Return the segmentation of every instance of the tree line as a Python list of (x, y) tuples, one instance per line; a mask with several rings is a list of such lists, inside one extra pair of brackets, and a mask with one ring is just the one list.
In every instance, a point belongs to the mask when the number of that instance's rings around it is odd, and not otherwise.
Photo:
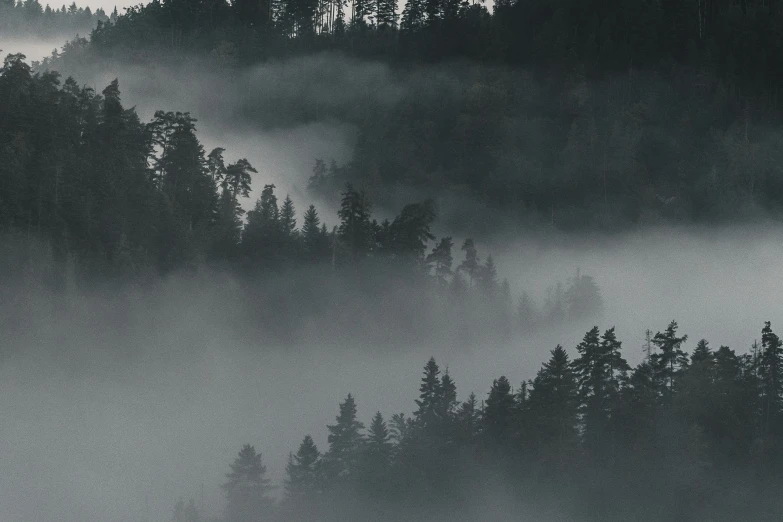
[[(175, 0), (135, 7), (112, 23), (102, 24), (86, 39), (71, 42), (64, 53), (43, 62), (42, 69), (107, 60), (168, 63), (199, 56), (215, 67), (242, 67), (248, 64), (327, 51), (391, 63), (393, 76), (401, 80), (401, 96), (366, 100), (358, 94), (352, 106), (326, 107), (302, 98), (278, 105), (274, 98), (258, 124), (305, 122), (329, 117), (356, 125), (359, 137), (349, 164), (326, 170), (325, 182), (312, 185), (321, 197), (335, 194), (348, 181), (367, 190), (382, 205), (389, 204), (390, 189), (401, 185), (423, 191), (427, 196), (455, 202), (468, 198), (480, 201), (486, 210), (476, 217), (453, 211), (444, 217), (467, 235), (489, 235), (500, 218), (541, 228), (614, 230), (664, 222), (721, 223), (781, 217), (782, 153), (779, 77), (781, 57), (772, 42), (781, 38), (781, 16), (774, 2), (705, 0), (689, 2), (541, 2), (534, 0), (496, 3), (491, 13), (479, 3), (416, 0), (396, 7), (403, 14), (395, 25), (384, 18), (385, 4), (373, 1), (261, 2), (179, 2)], [(436, 68), (426, 75), (422, 62)], [(351, 90), (352, 81), (338, 88)]]
[[(533, 379), (514, 386), (506, 376), (497, 377), (483, 399), (472, 393), (460, 401), (454, 379), (431, 358), (424, 367), (413, 415), (375, 413), (366, 425), (358, 418), (356, 397), (349, 393), (339, 406), (335, 422), (328, 426), (327, 448), (320, 450), (309, 434), (289, 456), (279, 501), (274, 500), (260, 452), (246, 444), (234, 460), (223, 484), (227, 502), (223, 520), (230, 522), (315, 519), (320, 520), (409, 520), (411, 516), (448, 520), (475, 520), (494, 512), (515, 518), (528, 506), (539, 515), (554, 507), (562, 518), (584, 520), (775, 520), (783, 507), (773, 493), (781, 487), (783, 455), (783, 344), (767, 321), (749, 353), (740, 354), (724, 345), (715, 350), (702, 338), (689, 355), (683, 348), (688, 339), (673, 320), (662, 332), (648, 333), (644, 360), (633, 369), (627, 362), (614, 329), (590, 328), (571, 355), (561, 346), (554, 348)], [(200, 520), (198, 510), (192, 509), (188, 519), (182, 502), (173, 518), (179, 522)], [(485, 496), (502, 507), (494, 506), (480, 504)]]
[(783, 53), (770, 43), (780, 37), (782, 14), (776, 3), (763, 0), (703, 0), (691, 2), (659, 2), (600, 0), (585, 2), (563, 0), (554, 4), (540, 0), (503, 0), (495, 2), (491, 13), (482, 3), (465, 0), (335, 0), (256, 0), (216, 1), (157, 0), (132, 8), (112, 23), (101, 23), (92, 34), (93, 43), (99, 51), (153, 47), (226, 52), (246, 62), (287, 54), (339, 48), (353, 54), (395, 60), (438, 60), (460, 57), (481, 61), (571, 70), (578, 66), (588, 75), (649, 66), (663, 71), (675, 64), (695, 66), (714, 73), (743, 92), (761, 95), (777, 106), (779, 73)]
[(1, 0), (0, 5), (0, 35), (10, 35), (20, 37), (49, 37), (56, 35), (71, 38), (78, 34), (87, 35), (101, 22), (107, 22), (116, 21), (119, 15), (116, 6), (110, 16), (101, 8), (96, 9), (94, 13), (89, 7), (78, 7), (74, 1), (67, 8), (64, 4), (59, 8), (52, 8), (48, 3), (44, 8), (38, 0)]

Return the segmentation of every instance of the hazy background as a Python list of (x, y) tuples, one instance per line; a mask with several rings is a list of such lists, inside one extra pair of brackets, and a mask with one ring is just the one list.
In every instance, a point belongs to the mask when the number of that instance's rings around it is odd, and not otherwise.
[[(252, 443), (263, 453), (272, 478), (282, 480), (287, 451), (295, 450), (304, 434), (311, 433), (321, 449), (327, 448), (325, 425), (334, 421), (338, 404), (349, 391), (357, 397), (360, 417), (366, 424), (377, 409), (386, 414), (412, 411), (422, 365), (431, 354), (454, 375), (461, 400), (471, 391), (485, 397), (493, 378), (505, 373), (515, 385), (533, 376), (550, 349), (560, 342), (571, 351), (589, 325), (571, 325), (534, 336), (520, 335), (507, 343), (390, 345), (381, 349), (361, 343), (361, 333), (378, 325), (355, 323), (356, 343), (335, 345), (333, 332), (325, 330), (305, 342), (283, 346), (272, 343), (258, 330), (251, 336), (234, 328), (242, 282), (215, 274), (202, 274), (195, 279), (174, 276), (153, 288), (114, 295), (79, 293), (57, 298), (40, 289), (4, 285), (0, 347), (1, 438), (4, 442), (0, 481), (0, 519), (11, 522), (33, 520), (85, 521), (167, 519), (177, 496), (193, 496), (200, 504), (202, 483), (206, 510), (217, 515), (223, 503), (219, 484), (242, 443)], [(494, 246), (502, 275), (508, 275), (515, 289), (527, 287), (537, 296), (547, 284), (571, 275), (577, 267), (595, 276), (607, 303), (601, 329), (615, 325), (630, 363), (640, 362), (645, 328), (660, 330), (673, 318), (690, 337), (689, 350), (701, 336), (744, 352), (758, 336), (764, 320), (783, 317), (779, 274), (783, 271), (781, 230), (653, 230), (591, 244), (565, 237), (560, 245), (532, 240)], [(394, 306), (404, 310), (404, 300)]]

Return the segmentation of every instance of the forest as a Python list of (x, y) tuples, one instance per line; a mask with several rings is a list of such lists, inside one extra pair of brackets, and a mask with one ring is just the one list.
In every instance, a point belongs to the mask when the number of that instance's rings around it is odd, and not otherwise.
[[(11, 49), (0, 67), (0, 439), (7, 442), (8, 472), (0, 472), (0, 520), (161, 520), (188, 522), (474, 520), (608, 521), (777, 521), (783, 519), (783, 343), (771, 327), (781, 312), (777, 276), (783, 253), (783, 124), (779, 87), (783, 65), (783, 14), (774, 0), (615, 1), (461, 0), (155, 0), (118, 12), (0, 0), (0, 35), (61, 35), (72, 40), (38, 63)], [(260, 146), (278, 131), (310, 166), (291, 180)], [(688, 337), (707, 323), (734, 348)], [(763, 322), (758, 343), (734, 343), (756, 321)], [(307, 138), (333, 147), (324, 154), (305, 154)], [(421, 375), (402, 375), (413, 356), (426, 362)], [(334, 402), (333, 422), (324, 423), (325, 400)], [(628, 324), (645, 333), (643, 353)]]
[[(783, 422), (783, 343), (767, 322), (748, 353), (738, 353), (725, 345), (714, 350), (706, 340), (699, 340), (689, 355), (683, 348), (688, 339), (673, 320), (663, 332), (647, 332), (646, 358), (633, 369), (626, 361), (614, 329), (591, 328), (571, 353), (558, 345), (534, 377), (516, 386), (505, 375), (494, 379), (487, 395), (469, 394), (460, 402), (455, 381), (432, 357), (424, 367), (413, 414), (376, 412), (366, 424), (357, 417), (357, 402), (362, 400), (348, 392), (328, 430), (328, 447), (320, 451), (310, 434), (289, 455), (281, 492), (267, 477), (262, 453), (248, 443), (230, 464), (223, 487), (226, 498), (224, 520), (240, 522), (263, 520), (587, 520), (778, 521), (783, 505), (777, 493), (781, 478)], [(172, 521), (195, 522), (202, 519), (194, 500), (177, 502)]]
[[(333, 312), (349, 318), (354, 313), (370, 314), (381, 323), (389, 320), (382, 308), (372, 313), (366, 298), (377, 292), (392, 292), (402, 287), (419, 294), (420, 317), (429, 317), (426, 308), (445, 309), (455, 320), (495, 325), (499, 333), (600, 316), (604, 304), (592, 276), (578, 272), (566, 282), (553, 282), (545, 301), (538, 303), (524, 292), (514, 297), (508, 281), (500, 275), (491, 253), (483, 257), (471, 237), (456, 245), (464, 259), (455, 263), (453, 237), (436, 238), (430, 230), (437, 214), (433, 200), (407, 204), (394, 219), (374, 220), (369, 196), (348, 183), (342, 187), (336, 226), (328, 227), (313, 204), (306, 209), (298, 226), (295, 204), (288, 195), (280, 203), (273, 184), (264, 185), (252, 209), (246, 212), (239, 203), (250, 196), (252, 175), (258, 172), (246, 159), (225, 160), (223, 147), (206, 152), (196, 136), (196, 120), (188, 114), (157, 111), (152, 121), (143, 124), (134, 110), (123, 108), (116, 79), (99, 94), (69, 78), (62, 82), (56, 73), (33, 74), (21, 55), (8, 55), (0, 72), (0, 98), (12, 101), (0, 110), (0, 213), (0, 223), (6, 252), (0, 261), (8, 273), (25, 273), (54, 289), (66, 290), (70, 285), (85, 286), (152, 284), (162, 276), (206, 267), (250, 280), (271, 281), (294, 271), (305, 294), (312, 285), (322, 287), (318, 297), (307, 299), (313, 310), (320, 310), (326, 323)], [(284, 285), (275, 285), (274, 300), (289, 307), (302, 307), (302, 294)], [(270, 310), (269, 327), (289, 331), (283, 326), (297, 319)], [(334, 309), (329, 304), (337, 299), (356, 304)]]
[(66, 9), (66, 6), (52, 8), (47, 4), (44, 8), (38, 0), (29, 0), (25, 1), (3, 0), (0, 4), (0, 36), (12, 37), (19, 36), (30, 38), (60, 36), (63, 40), (72, 38), (78, 34), (87, 35), (101, 22), (115, 21), (118, 17), (116, 7), (109, 17), (102, 8), (96, 9), (94, 13), (89, 7), (78, 7), (74, 1)]
[[(323, 87), (316, 95), (259, 101), (251, 88), (237, 115), (260, 127), (335, 120), (355, 126), (358, 137), (349, 162), (329, 168), (331, 158), (322, 158), (328, 170), (311, 188), (326, 198), (348, 181), (368, 191), (379, 205), (397, 205), (395, 194), (420, 193), (445, 200), (443, 220), (468, 235), (489, 234), (499, 220), (529, 227), (614, 231), (652, 224), (754, 222), (780, 218), (782, 181), (779, 89), (781, 17), (774, 2), (739, 1), (647, 2), (497, 2), (490, 11), (480, 3), (415, 0), (403, 5), (370, 2), (272, 0), (265, 2), (154, 2), (133, 8), (113, 22), (101, 23), (88, 38), (71, 41), (64, 51), (42, 61), (38, 70), (71, 71), (79, 77), (100, 64), (151, 65), (171, 71), (173, 81), (182, 74), (202, 76), (213, 69), (239, 75), (255, 66), (322, 54), (327, 66), (293, 82), (289, 89), (300, 94), (308, 80)], [(396, 92), (364, 84), (361, 75), (340, 80), (344, 59), (387, 66)], [(450, 208), (478, 200), (481, 216), (470, 220)], [(351, 93), (351, 102), (336, 103), (333, 90)]]

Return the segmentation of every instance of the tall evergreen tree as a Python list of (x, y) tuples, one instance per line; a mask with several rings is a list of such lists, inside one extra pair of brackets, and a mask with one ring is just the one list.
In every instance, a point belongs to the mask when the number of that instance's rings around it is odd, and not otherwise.
[(328, 467), (328, 472), (332, 478), (344, 477), (351, 474), (355, 469), (364, 441), (364, 437), (361, 432), (365, 427), (357, 418), (357, 409), (355, 401), (350, 393), (339, 406), (339, 414), (334, 425), (327, 425), (329, 450), (325, 457)]
[(320, 481), (320, 453), (311, 436), (306, 435), (295, 454), (289, 454), (288, 462), (286, 467), (285, 494), (287, 500), (300, 502), (317, 494), (321, 486)]
[(759, 365), (759, 376), (761, 388), (761, 417), (762, 435), (767, 436), (778, 436), (783, 434), (783, 425), (781, 417), (783, 413), (783, 341), (771, 330), (771, 323), (767, 320), (762, 331), (761, 354)]
[(353, 186), (348, 184), (342, 198), (341, 205), (338, 215), (341, 221), (338, 230), (338, 237), (346, 249), (351, 260), (357, 261), (368, 254), (374, 241), (373, 235), (374, 231), (370, 220), (371, 212), (371, 207), (365, 193), (354, 190)]
[(440, 241), (433, 249), (431, 253), (426, 257), (426, 262), (434, 265), (434, 270), (436, 278), (441, 284), (445, 285), (448, 277), (453, 273), (451, 269), (453, 261), (452, 254), (453, 243), (451, 237), (443, 237)]
[(250, 445), (244, 445), (231, 465), (231, 472), (225, 476), (229, 479), (222, 486), (226, 494), (227, 501), (225, 511), (225, 518), (227, 522), (255, 522), (271, 514), (273, 505), (271, 499), (268, 495), (271, 490), (270, 481), (266, 476), (266, 467), (262, 463), (262, 456)]
[(659, 332), (653, 337), (652, 342), (659, 351), (652, 355), (651, 360), (656, 380), (660, 388), (664, 404), (671, 405), (672, 399), (677, 390), (677, 383), (682, 371), (688, 364), (688, 356), (681, 348), (682, 344), (687, 340), (687, 336), (677, 337), (677, 323), (673, 320), (663, 333)]

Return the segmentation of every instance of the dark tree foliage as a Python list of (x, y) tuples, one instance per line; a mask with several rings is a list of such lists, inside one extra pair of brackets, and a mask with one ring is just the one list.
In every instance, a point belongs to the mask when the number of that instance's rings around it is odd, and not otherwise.
[[(440, 196), (470, 194), (494, 211), (480, 217), (487, 227), (495, 223), (493, 213), (501, 211), (532, 223), (563, 228), (601, 227), (610, 229), (648, 222), (734, 220), (781, 214), (783, 177), (780, 140), (768, 131), (781, 123), (780, 85), (783, 50), (775, 45), (783, 26), (783, 12), (770, 0), (667, 2), (592, 0), (586, 3), (569, 0), (554, 5), (543, 0), (498, 0), (491, 11), (480, 3), (455, 0), (407, 0), (397, 25), (395, 2), (366, 0), (171, 1), (132, 6), (123, 16), (98, 24), (89, 40), (73, 41), (64, 52), (79, 57), (88, 52), (97, 58), (181, 60), (184, 50), (212, 58), (224, 67), (330, 50), (390, 62), (401, 75), (408, 75), (419, 63), (468, 61), (477, 67), (457, 88), (452, 81), (424, 81), (411, 75), (415, 87), (389, 106), (364, 106), (349, 117), (341, 109), (329, 116), (348, 119), (360, 129), (352, 165), (320, 174), (322, 195), (330, 196), (348, 180), (358, 187), (368, 182), (388, 188), (406, 184)], [(461, 215), (465, 227), (477, 227), (476, 216)], [(41, 10), (35, 1), (22, 3), (34, 11)], [(46, 63), (58, 64), (57, 55)]]
[[(459, 407), (454, 383), (432, 357), (424, 367), (413, 419), (395, 413), (388, 426), (380, 412), (375, 414), (365, 435), (350, 394), (342, 405), (337, 425), (329, 426), (331, 453), (351, 456), (357, 481), (341, 480), (342, 488), (323, 490), (309, 485), (298, 501), (299, 511), (282, 502), (280, 514), (283, 520), (296, 520), (297, 514), (327, 520), (372, 514), (385, 520), (406, 520), (428, 511), (432, 503), (438, 504), (436, 514), (455, 520), (475, 520), (467, 492), (486, 485), (485, 478), (496, 474), (517, 498), (504, 504), (503, 514), (515, 518), (532, 509), (554, 509), (585, 520), (668, 520), (674, 511), (679, 521), (731, 520), (744, 515), (757, 520), (772, 520), (783, 514), (783, 505), (766, 496), (781, 485), (779, 469), (783, 456), (777, 449), (777, 435), (769, 431), (768, 419), (781, 415), (781, 404), (768, 399), (770, 378), (749, 379), (750, 374), (769, 375), (760, 369), (764, 351), (780, 349), (768, 322), (762, 332), (762, 345), (743, 357), (724, 346), (713, 352), (706, 340), (699, 341), (690, 356), (690, 365), (680, 367), (674, 396), (661, 390), (663, 383), (654, 364), (645, 360), (632, 371), (623, 357), (613, 330), (590, 329), (576, 348), (577, 357), (572, 363), (563, 347), (555, 348), (532, 382), (525, 382), (515, 394), (506, 376), (495, 379), (482, 405), (472, 392)], [(296, 455), (289, 457), (287, 488), (304, 482), (300, 477), (306, 469), (307, 484), (317, 483), (332, 472), (316, 465), (320, 454), (307, 436)], [(674, 321), (657, 339), (675, 354), (686, 340), (677, 336)], [(749, 487), (738, 493), (736, 482), (741, 476)]]

